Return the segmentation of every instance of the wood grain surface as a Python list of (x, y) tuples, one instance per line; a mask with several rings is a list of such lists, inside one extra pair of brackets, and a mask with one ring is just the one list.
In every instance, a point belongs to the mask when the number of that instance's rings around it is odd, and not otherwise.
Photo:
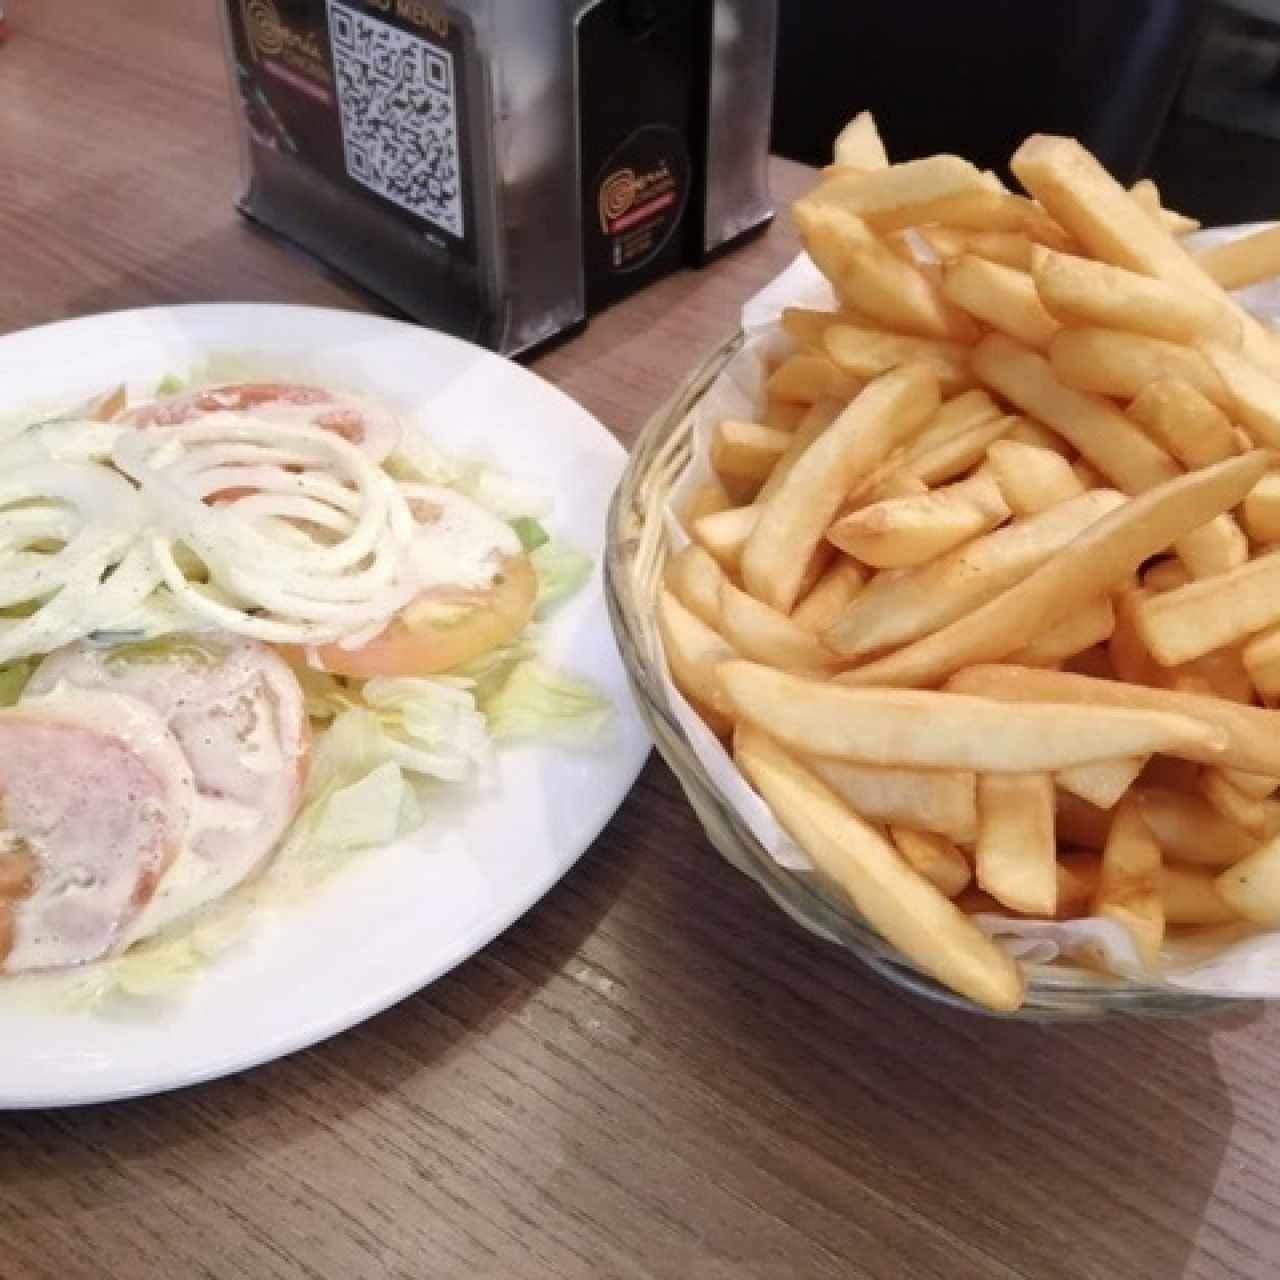
[[(522, 1277), (862, 1278), (1166, 1280), (1280, 1275), (1280, 1015), (1251, 1006), (1207, 1020), (1047, 1027), (1004, 1024), (932, 1007), (893, 992), (841, 953), (803, 934), (710, 850), (668, 771), (655, 760), (594, 849), (547, 899), (489, 949), (428, 990), (337, 1040), (237, 1078), (152, 1100), (73, 1111), (0, 1115), (0, 1276), (3, 1280)], [(370, 301), (246, 226), (232, 210), (237, 161), (212, 0), (17, 0), (10, 43), (0, 46), (0, 332), (86, 312), (180, 301), (267, 299), (365, 309)], [(696, 358), (727, 332), (743, 299), (795, 252), (792, 230), (782, 222), (766, 239), (702, 273), (677, 277), (595, 320), (586, 334), (535, 365), (628, 441)], [(774, 170), (779, 197), (795, 194), (807, 175), (781, 163)]]

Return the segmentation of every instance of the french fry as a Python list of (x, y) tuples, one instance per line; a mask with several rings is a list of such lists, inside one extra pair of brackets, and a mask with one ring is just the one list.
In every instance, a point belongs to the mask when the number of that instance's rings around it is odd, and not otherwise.
[(826, 571), (818, 582), (795, 606), (790, 618), (797, 624), (816, 634), (820, 634), (833, 624), (867, 580), (867, 570), (848, 557), (840, 556)]
[(950, 226), (968, 230), (987, 231), (993, 230), (1020, 231), (1036, 242), (1056, 249), (1065, 250), (1073, 247), (1073, 242), (1060, 226), (1035, 202), (992, 185), (988, 192), (971, 194), (950, 201), (936, 210), (936, 220)]
[(877, 231), (886, 232), (937, 220), (956, 209), (967, 209), (993, 194), (980, 173), (974, 166), (956, 156), (938, 155), (855, 176), (837, 176), (822, 183), (806, 198), (819, 204), (830, 205), (863, 218)]
[(858, 393), (862, 383), (821, 353), (800, 353), (786, 358), (771, 374), (765, 384), (766, 393), (781, 400), (810, 404), (830, 397), (846, 402)]
[(1103, 679), (1113, 680), (1118, 678), (1108, 653), (1108, 646), (1100, 644), (1064, 660), (1061, 669), (1067, 672)]
[(1044, 349), (1060, 326), (1042, 304), (1034, 282), (1028, 274), (974, 255), (966, 255), (949, 264), (944, 273), (942, 293), (950, 302), (988, 325), (1033, 348)]
[(1001, 524), (1011, 514), (993, 477), (983, 473), (956, 484), (912, 497), (892, 498), (875, 502), (834, 522), (827, 531), (827, 539), (860, 562), (879, 568), (901, 568), (924, 563)]
[(1149, 651), (1163, 666), (1178, 666), (1216, 650), (1239, 642), (1280, 621), (1280, 556), (1265, 556), (1224, 573), (1143, 600), (1136, 614), (1136, 624)]
[(1183, 866), (1166, 863), (1162, 866), (1160, 878), (1163, 911), (1167, 926), (1192, 925), (1217, 925), (1230, 923), (1240, 918), (1218, 891), (1215, 873), (1210, 869)]
[(694, 522), (692, 531), (694, 539), (708, 551), (729, 574), (737, 572), (743, 550), (751, 533), (759, 521), (763, 508), (759, 505), (731, 508), (703, 516)]
[(712, 466), (720, 475), (763, 482), (789, 446), (791, 439), (790, 433), (757, 424), (724, 418), (713, 430), (710, 449)]
[(844, 402), (828, 398), (816, 402), (810, 406), (801, 422), (791, 436), (787, 447), (757, 493), (755, 500), (757, 506), (765, 503), (787, 477), (799, 458), (807, 449), (835, 420), (846, 406)]
[(805, 849), (821, 873), (844, 892), (871, 926), (912, 961), (947, 986), (989, 1008), (1010, 1011), (1023, 1001), (1024, 979), (1018, 966), (932, 885), (911, 868), (884, 838), (857, 816), (785, 750), (762, 732), (743, 730), (735, 737), (735, 758), (742, 771), (774, 813), (782, 827)]
[[(1053, 625), (1093, 597), (1114, 591), (1147, 560), (1162, 552), (1187, 533), (1235, 506), (1254, 485), (1267, 464), (1267, 455), (1259, 451), (1185, 475), (1146, 492), (1095, 523), (1026, 578), (970, 614), (896, 652), (837, 677), (850, 685), (918, 686), (936, 684), (963, 667), (996, 660), (1028, 643), (1038, 630)], [(1169, 593), (1144, 603), (1145, 608), (1179, 593)], [(1193, 590), (1221, 579), (1208, 579)]]
[(729, 509), (733, 504), (721, 483), (714, 481), (699, 486), (691, 493), (686, 504), (682, 522), (685, 528), (691, 532), (696, 522), (704, 516), (718, 513)]
[(1008, 918), (1016, 918), (1018, 914), (1006, 907), (989, 894), (971, 884), (954, 899), (955, 905), (968, 917), (987, 915)]
[(1088, 490), (1107, 484), (1106, 477), (1095, 467), (1083, 458), (1077, 458), (1072, 464), (1072, 470), (1082, 485)]
[(787, 670), (816, 672), (830, 666), (834, 656), (823, 647), (815, 635), (783, 614), (750, 596), (725, 579), (720, 587), (720, 620), (724, 637), (737, 652), (749, 659)]
[(1028, 576), (1100, 518), (1124, 505), (1124, 497), (1110, 490), (1095, 490), (1029, 518), (1016, 522), (983, 537), (918, 570), (880, 575), (870, 581), (823, 637), (833, 651), (847, 658), (861, 657), (912, 642), (942, 628), (982, 606)]
[(1070, 462), (1075, 456), (1075, 451), (1070, 444), (1059, 435), (1042, 424), (1023, 418), (1009, 431), (1007, 438), (1014, 441), (1055, 452)]
[(870, 688), (852, 689), (833, 682), (818, 682), (750, 662), (728, 662), (718, 669), (718, 681), (737, 717), (765, 728), (787, 746), (804, 754), (885, 766), (1017, 773), (1054, 771), (1089, 762), (1158, 751), (1179, 755), (1221, 752), (1225, 736), (1214, 727), (1177, 714), (1060, 704), (1018, 704), (1011, 706), (983, 698), (929, 691)]
[(1117, 678), (1131, 684), (1158, 687), (1170, 687), (1166, 672), (1152, 658), (1137, 624), (1137, 609), (1147, 594), (1142, 588), (1122, 590), (1115, 597), (1116, 623), (1108, 643), (1108, 654)]
[(988, 459), (1006, 502), (1016, 516), (1028, 516), (1037, 514), (1081, 494), (1085, 491), (1066, 460), (1059, 454), (1051, 450), (1013, 440), (1006, 437), (991, 444), (987, 452)]
[(1280, 542), (1280, 472), (1268, 472), (1259, 481), (1252, 492), (1245, 498), (1241, 512), (1244, 529), (1250, 539), (1259, 544), (1271, 544)]
[(849, 322), (850, 317), (843, 313), (796, 307), (786, 307), (781, 314), (780, 325), (784, 333), (788, 334), (801, 346), (817, 353), (824, 353), (824, 334), (832, 324)]
[(1255, 799), (1264, 799), (1273, 795), (1280, 786), (1280, 778), (1229, 768), (1217, 770), (1225, 781), (1238, 791)]
[(1197, 256), (1198, 265), (1223, 288), (1231, 290), (1245, 288), (1280, 275), (1280, 226), (1274, 226), (1200, 252)]
[(1034, 243), (1026, 233), (1011, 231), (973, 231), (950, 227), (935, 226), (922, 228), (920, 234), (938, 256), (945, 262), (969, 254), (1022, 271), (1031, 270)]
[(1175, 548), (1178, 556), (1194, 579), (1210, 578), (1243, 566), (1248, 559), (1249, 551), (1247, 538), (1234, 517), (1229, 514), (1223, 514), (1179, 540)]
[(894, 826), (890, 828), (891, 840), (905, 861), (919, 874), (949, 899), (954, 899), (967, 887), (972, 878), (972, 870), (968, 861), (958, 847), (944, 836), (935, 833)]
[(1142, 785), (1131, 793), (1139, 798), (1144, 820), (1166, 857), (1174, 861), (1201, 866), (1227, 867), (1237, 863), (1255, 848), (1257, 841), (1246, 831), (1221, 816), (1201, 795)]
[(809, 256), (832, 285), (844, 305), (897, 333), (937, 339), (967, 340), (977, 335), (971, 320), (952, 311), (929, 279), (913, 265), (902, 260), (857, 217), (839, 208), (801, 200), (793, 211)]
[(766, 395), (766, 405), (761, 425), (772, 430), (788, 434), (794, 432), (806, 416), (809, 406), (802, 402), (785, 400)]
[(1209, 653), (1178, 670), (1175, 674), (1185, 672), (1193, 674), (1202, 682), (1206, 690), (1218, 698), (1251, 706), (1255, 700), (1251, 679), (1243, 661), (1243, 647), (1232, 646)]
[(1129, 407), (1129, 415), (1146, 429), (1159, 444), (1190, 470), (1221, 461), (1237, 453), (1231, 422), (1225, 413), (1187, 381), (1175, 378), (1158, 378), (1142, 389)]
[(1126, 492), (1137, 493), (1174, 479), (1180, 471), (1171, 458), (1111, 404), (1096, 396), (1088, 395), (1061, 382), (1047, 359), (1001, 335), (991, 334), (973, 349), (972, 368), (980, 380), (1033, 418), (1042, 421), (1073, 445), (1102, 475)]
[(1106, 761), (1060, 771), (1055, 776), (1056, 785), (1062, 790), (1078, 797), (1103, 810), (1108, 810), (1114, 807), (1130, 788), (1146, 764), (1147, 756), (1137, 756)]
[(1200, 776), (1200, 789), (1206, 800), (1226, 820), (1246, 831), (1259, 840), (1268, 836), (1268, 827), (1274, 820), (1271, 807), (1265, 798), (1251, 797), (1240, 791), (1218, 769), (1207, 769)]
[(1093, 851), (1075, 850), (1060, 854), (1056, 865), (1057, 881), (1057, 907), (1053, 917), (1058, 920), (1075, 919), (1089, 915), (1101, 876), (1101, 858)]
[(1056, 830), (1059, 840), (1067, 844), (1098, 851), (1104, 848), (1110, 829), (1110, 813), (1068, 792), (1059, 789), (1055, 794)]
[(869, 111), (861, 111), (845, 126), (837, 137), (834, 146), (834, 160), (837, 165), (868, 171), (886, 169), (889, 163), (884, 145), (872, 115)]
[(1135, 200), (1154, 221), (1172, 236), (1181, 237), (1200, 228), (1199, 221), (1163, 207), (1158, 187), (1151, 179), (1141, 179), (1130, 188), (1130, 193)]
[(874, 488), (874, 501), (878, 502), (895, 499), (914, 498), (929, 493), (929, 488), (925, 483), (904, 469), (896, 469), (889, 472)]
[(1099, 260), (1206, 294), (1219, 308), (1231, 310), (1241, 320), (1244, 353), (1267, 368), (1280, 368), (1280, 350), (1267, 328), (1237, 305), (1213, 278), (1181, 245), (1154, 223), (1125, 190), (1077, 141), (1039, 134), (1025, 141), (1012, 158), (1011, 167), (1019, 180), (1057, 222)]
[(808, 756), (803, 763), (852, 808), (869, 821), (936, 833), (958, 843), (972, 843), (977, 833), (976, 776), (971, 771), (903, 769), (856, 764)]
[(1117, 805), (1104, 849), (1100, 877), (1092, 906), (1092, 914), (1116, 921), (1129, 933), (1143, 961), (1149, 966), (1157, 964), (1165, 929), (1164, 907), (1161, 878), (1162, 856), (1160, 847), (1147, 827), (1141, 806), (1135, 798), (1129, 796)]
[(1008, 416), (979, 424), (926, 451), (910, 457), (903, 465), (902, 472), (929, 486), (952, 480), (968, 471), (982, 461), (991, 445), (1004, 437), (1024, 420), (1014, 416)]
[(1274, 449), (1280, 448), (1280, 381), (1271, 371), (1260, 368), (1243, 356), (1219, 344), (1205, 342), (1198, 345), (1227, 389), (1230, 399), (1228, 407), (1235, 419), (1258, 444)]
[(1049, 357), (1054, 374), (1065, 385), (1084, 392), (1132, 400), (1154, 381), (1171, 377), (1186, 382), (1220, 407), (1229, 407), (1232, 401), (1224, 382), (1208, 359), (1194, 348), (1140, 334), (1097, 328), (1068, 328), (1057, 333), (1049, 345)]
[(972, 428), (998, 420), (1005, 416), (987, 392), (975, 388), (945, 401), (931, 420), (913, 439), (908, 449), (907, 458), (914, 458), (967, 433)]
[(720, 589), (725, 580), (725, 574), (716, 559), (703, 547), (692, 542), (668, 562), (667, 584), (682, 604), (707, 626), (716, 630), (720, 630)]
[(1062, 324), (1137, 334), (1178, 343), (1188, 343), (1204, 336), (1239, 347), (1243, 328), (1236, 313), (1216, 305), (1203, 294), (1112, 265), (1037, 247), (1032, 254), (1032, 277), (1045, 311)]
[(920, 363), (928, 367), (937, 379), (943, 394), (954, 395), (973, 387), (974, 379), (969, 367), (969, 348), (961, 343), (891, 334), (849, 324), (837, 324), (829, 327), (824, 334), (824, 345), (827, 353), (837, 364), (856, 377), (870, 379), (907, 364)]
[(1267, 775), (1280, 775), (1280, 713), (1230, 702), (1214, 697), (1146, 687), (1066, 673), (998, 665), (974, 666), (955, 674), (946, 685), (948, 690), (988, 698), (1018, 702), (1061, 703), (1105, 707), (1121, 706), (1159, 710), (1185, 715), (1214, 726), (1225, 736), (1225, 750), (1199, 754), (1191, 751), (1186, 758), (1201, 764), (1216, 765)]
[(1256, 690), (1264, 700), (1273, 701), (1280, 696), (1280, 627), (1271, 627), (1255, 636), (1243, 647), (1242, 654), (1243, 663)]
[(657, 620), (664, 651), (676, 686), (690, 699), (711, 709), (718, 716), (730, 720), (732, 716), (716, 674), (720, 663), (736, 658), (735, 652), (719, 633), (713, 630), (682, 605), (672, 592), (663, 589), (658, 595)]
[(978, 885), (1005, 906), (1025, 914), (1052, 916), (1057, 909), (1057, 887), (1053, 781), (1047, 773), (1028, 773), (1016, 775), (986, 774), (978, 778), (979, 827), (975, 860), (975, 874)]
[(1144, 572), (1142, 580), (1142, 589), (1149, 593), (1157, 593), (1178, 588), (1193, 580), (1185, 565), (1176, 559), (1166, 558), (1158, 561)]
[(1116, 615), (1111, 599), (1105, 596), (1099, 596), (1083, 605), (1072, 614), (1033, 638), (1029, 643), (1008, 658), (1011, 663), (1029, 666), (1047, 667), (1055, 665), (1085, 650), (1106, 642), (1115, 631)]
[(1280, 837), (1275, 837), (1262, 845), (1216, 878), (1215, 885), (1221, 897), (1239, 916), (1263, 925), (1273, 925), (1280, 921)]
[(866, 387), (832, 425), (807, 448), (767, 502), (741, 554), (743, 581), (752, 595), (784, 613), (789, 613), (799, 595), (805, 567), (844, 499), (857, 482), (923, 426), (940, 405), (937, 381), (927, 369), (917, 365), (889, 372)]

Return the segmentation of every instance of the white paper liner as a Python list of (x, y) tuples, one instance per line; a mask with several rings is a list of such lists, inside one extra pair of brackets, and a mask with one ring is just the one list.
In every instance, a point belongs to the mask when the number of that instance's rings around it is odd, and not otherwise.
[[(972, 919), (1012, 956), (1032, 965), (1077, 957), (1101, 960), (1110, 971), (1151, 984), (1224, 996), (1254, 998), (1280, 995), (1280, 930), (1256, 931), (1246, 924), (1203, 933), (1198, 939), (1167, 942), (1155, 970), (1144, 964), (1128, 932), (1115, 922), (1094, 917), (1062, 922), (1023, 920), (979, 914)], [(679, 549), (690, 541), (676, 516), (694, 489), (712, 479), (710, 440), (713, 427), (725, 417), (752, 419), (761, 405), (765, 367), (795, 350), (795, 343), (777, 327), (783, 309), (791, 305), (832, 311), (837, 305), (831, 287), (803, 254), (743, 306), (741, 323), (745, 341), (694, 409), (693, 457), (672, 488), (663, 514), (673, 547)], [(709, 777), (778, 865), (792, 871), (811, 872), (814, 864), (778, 825), (770, 810), (738, 771), (727, 751), (674, 686), (664, 662), (661, 677), (675, 715)], [(1280, 278), (1239, 292), (1237, 296), (1253, 313), (1274, 326), (1280, 321), (1280, 282)], [(1188, 245), (1202, 249), (1243, 236), (1272, 224), (1258, 223), (1203, 231), (1187, 238)]]

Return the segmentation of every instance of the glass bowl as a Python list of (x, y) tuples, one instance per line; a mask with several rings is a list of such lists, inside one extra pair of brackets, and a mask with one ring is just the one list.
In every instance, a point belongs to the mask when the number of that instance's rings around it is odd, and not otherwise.
[(676, 776), (714, 847), (736, 868), (756, 881), (786, 913), (808, 930), (844, 948), (891, 983), (932, 1000), (990, 1016), (1037, 1020), (1096, 1019), (1115, 1014), (1171, 1016), (1201, 1013), (1235, 1003), (1232, 999), (1137, 983), (1060, 963), (1027, 966), (1028, 985), (1025, 1004), (1013, 1014), (993, 1014), (936, 982), (885, 941), (846, 902), (825, 894), (814, 877), (778, 866), (704, 769), (676, 718), (659, 675), (659, 643), (654, 622), (654, 605), (667, 553), (667, 533), (661, 512), (664, 498), (690, 458), (692, 412), (712, 382), (744, 342), (740, 333), (721, 346), (696, 370), (645, 427), (610, 507), (605, 575), (608, 606), (629, 679), (657, 747)]

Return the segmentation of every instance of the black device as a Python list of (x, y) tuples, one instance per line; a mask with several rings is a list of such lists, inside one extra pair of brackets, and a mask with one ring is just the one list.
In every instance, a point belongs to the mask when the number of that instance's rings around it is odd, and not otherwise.
[(583, 324), (589, 314), (685, 263), (696, 265), (765, 226), (772, 216), (766, 172), (778, 0), (479, 0), (442, 6), (411, 0), (224, 0), (226, 47), (240, 109), (246, 215), (313, 253), (417, 320), (509, 354), (524, 352)]

